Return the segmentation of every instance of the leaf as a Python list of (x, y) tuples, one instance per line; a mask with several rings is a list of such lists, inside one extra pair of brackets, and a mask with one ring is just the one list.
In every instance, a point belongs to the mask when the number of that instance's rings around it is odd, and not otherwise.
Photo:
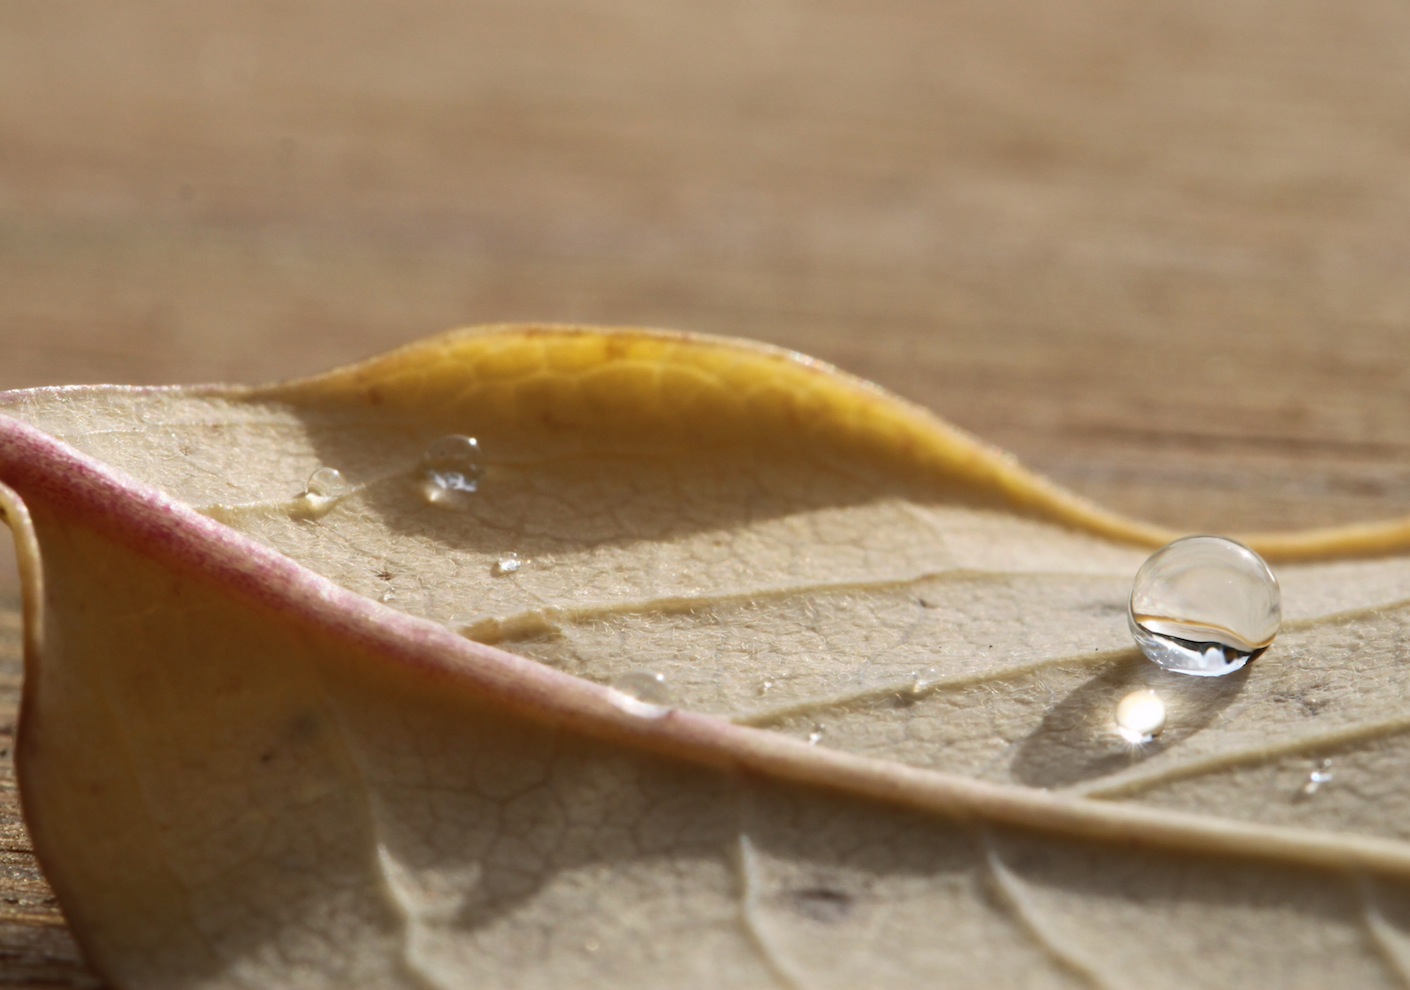
[[(267, 388), (46, 389), (0, 397), (0, 503), (17, 536), (26, 594), (27, 675), (18, 761), (27, 818), (44, 867), (91, 962), (119, 987), (785, 986), (1378, 986), (1410, 983), (1410, 781), (1406, 780), (1410, 522), (1251, 540), (1280, 565), (1287, 621), (1276, 646), (1246, 672), (1211, 683), (1162, 673), (1136, 655), (1123, 626), (1130, 577), (1151, 547), (1174, 535), (1104, 513), (883, 391), (797, 356), (737, 342), (642, 332), (513, 327), (447, 335), (320, 378)], [(447, 506), (426, 501), (421, 451), (443, 434), (475, 434), (483, 452), (477, 490)], [(1157, 743), (1132, 749), (1110, 731), (1115, 700), (1142, 684), (1166, 698), (1171, 723)], [(623, 674), (662, 673), (671, 703), (646, 704), (610, 687)], [(351, 490), (325, 499), (301, 494), (312, 471), (340, 469)]]

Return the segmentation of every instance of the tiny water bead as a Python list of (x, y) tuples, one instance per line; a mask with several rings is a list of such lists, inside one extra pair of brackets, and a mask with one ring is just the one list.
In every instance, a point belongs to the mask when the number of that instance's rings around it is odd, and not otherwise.
[(668, 703), (670, 698), (665, 675), (661, 672), (649, 670), (633, 670), (617, 677), (611, 684), (614, 689), (643, 701), (658, 704)]
[(306, 481), (304, 494), (322, 498), (336, 498), (350, 493), (353, 488), (339, 469), (328, 467), (320, 467), (311, 473)]
[(1274, 640), (1281, 622), (1281, 600), (1278, 582), (1262, 558), (1245, 545), (1222, 537), (1192, 536), (1173, 541), (1150, 557), (1140, 568), (1134, 581), (1127, 615), (1131, 631), (1146, 657), (1167, 670), (1199, 676), (1221, 676), (1237, 671), (1262, 654)]
[(932, 666), (913, 672), (909, 689), (911, 696), (919, 696), (924, 694), (941, 678), (938, 668)]
[(420, 464), (420, 484), (422, 495), (429, 504), (443, 508), (463, 508), (478, 488), (483, 471), (477, 438), (464, 435), (448, 435), (433, 441), (423, 453)]
[(299, 493), (291, 507), (296, 515), (314, 518), (318, 518), (330, 511), (337, 502), (355, 490), (340, 471), (335, 468), (325, 466), (314, 470), (307, 479), (303, 490)]
[(1129, 692), (1117, 703), (1115, 715), (1117, 733), (1128, 742), (1134, 744), (1148, 743), (1163, 731), (1166, 720), (1166, 706), (1160, 697), (1152, 690), (1145, 688)]
[(651, 718), (662, 716), (670, 710), (671, 696), (665, 675), (657, 670), (639, 669), (621, 674), (610, 683), (617, 706), (630, 714)]
[(491, 565), (491, 575), (496, 577), (509, 575), (518, 572), (523, 565), (523, 561), (517, 553), (511, 552), (503, 555)]
[(1307, 779), (1299, 791), (1299, 796), (1303, 798), (1313, 797), (1322, 787), (1333, 779), (1333, 774), (1331, 768), (1331, 760), (1327, 759), (1321, 761), (1315, 769), (1310, 772)]
[(815, 724), (807, 737), (807, 745), (816, 747), (825, 735), (825, 727), (821, 724)]

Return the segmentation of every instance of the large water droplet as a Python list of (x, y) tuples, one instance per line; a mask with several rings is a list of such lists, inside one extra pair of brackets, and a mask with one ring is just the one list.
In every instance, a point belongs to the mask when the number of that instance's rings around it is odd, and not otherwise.
[(429, 504), (444, 508), (463, 508), (477, 490), (483, 472), (478, 441), (473, 437), (462, 435), (447, 435), (433, 442), (425, 449), (420, 464), (420, 485), (423, 496)]
[(1148, 743), (1163, 730), (1166, 720), (1166, 707), (1161, 698), (1152, 690), (1143, 688), (1130, 692), (1119, 701), (1116, 708), (1115, 719), (1118, 734), (1129, 743), (1136, 744)]
[(665, 675), (655, 670), (637, 669), (623, 674), (614, 679), (611, 684), (614, 700), (619, 707), (631, 714), (650, 718), (659, 717), (669, 712), (671, 698)]
[(1234, 672), (1262, 654), (1276, 637), (1281, 621), (1281, 603), (1278, 582), (1262, 558), (1249, 548), (1232, 540), (1209, 536), (1193, 536), (1174, 541), (1151, 556), (1139, 570), (1134, 580), (1128, 613), (1131, 632), (1147, 657), (1167, 670), (1202, 676), (1218, 676)]

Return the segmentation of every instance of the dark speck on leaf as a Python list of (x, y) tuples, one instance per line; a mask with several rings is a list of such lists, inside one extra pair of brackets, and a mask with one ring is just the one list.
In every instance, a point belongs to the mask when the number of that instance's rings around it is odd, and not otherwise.
[(798, 913), (813, 920), (823, 923), (835, 923), (841, 921), (851, 913), (854, 900), (852, 895), (835, 887), (816, 886), (796, 889), (786, 892), (786, 898)]

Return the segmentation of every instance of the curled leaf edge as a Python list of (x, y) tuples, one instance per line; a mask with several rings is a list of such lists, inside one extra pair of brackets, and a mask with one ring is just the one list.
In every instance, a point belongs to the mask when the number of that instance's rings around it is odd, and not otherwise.
[[(0, 416), (0, 515), (15, 533), (23, 603), (26, 676), (18, 730), (16, 759), (22, 805), (32, 785), (25, 758), (42, 728), (32, 716), (37, 669), (43, 662), (43, 575), (38, 542), (25, 500), (41, 501), (61, 515), (176, 571), (198, 572), (232, 594), (260, 604), (332, 639), (374, 652), (405, 672), (530, 719), (691, 763), (823, 789), (958, 820), (1019, 827), (1075, 839), (1291, 863), (1327, 869), (1410, 875), (1410, 849), (1395, 840), (1255, 824), (994, 783), (834, 750), (713, 716), (675, 709), (656, 719), (625, 712), (610, 689), (462, 637), (438, 624), (402, 613), (353, 592), (18, 420)], [(957, 430), (943, 439), (970, 443), (1020, 483), (1035, 482), (1038, 505), (1075, 527), (1089, 511), (1108, 519), (1105, 535), (1125, 529), (1128, 542), (1145, 543), (1164, 534), (1140, 523), (1133, 533), (1123, 520), (1034, 475)], [(1383, 550), (1410, 521), (1396, 521), (1367, 527), (1342, 527), (1259, 542), (1276, 556), (1279, 545), (1297, 556), (1328, 545), (1354, 556), (1365, 534), (1375, 529), (1377, 550)], [(808, 368), (839, 376), (843, 387), (866, 387), (924, 426), (939, 423), (928, 412), (811, 361)], [(36, 848), (44, 862), (43, 827), (31, 818)], [(744, 345), (791, 361), (798, 358), (762, 345)], [(742, 346), (710, 338), (708, 346)], [(393, 353), (414, 353), (423, 343)]]

